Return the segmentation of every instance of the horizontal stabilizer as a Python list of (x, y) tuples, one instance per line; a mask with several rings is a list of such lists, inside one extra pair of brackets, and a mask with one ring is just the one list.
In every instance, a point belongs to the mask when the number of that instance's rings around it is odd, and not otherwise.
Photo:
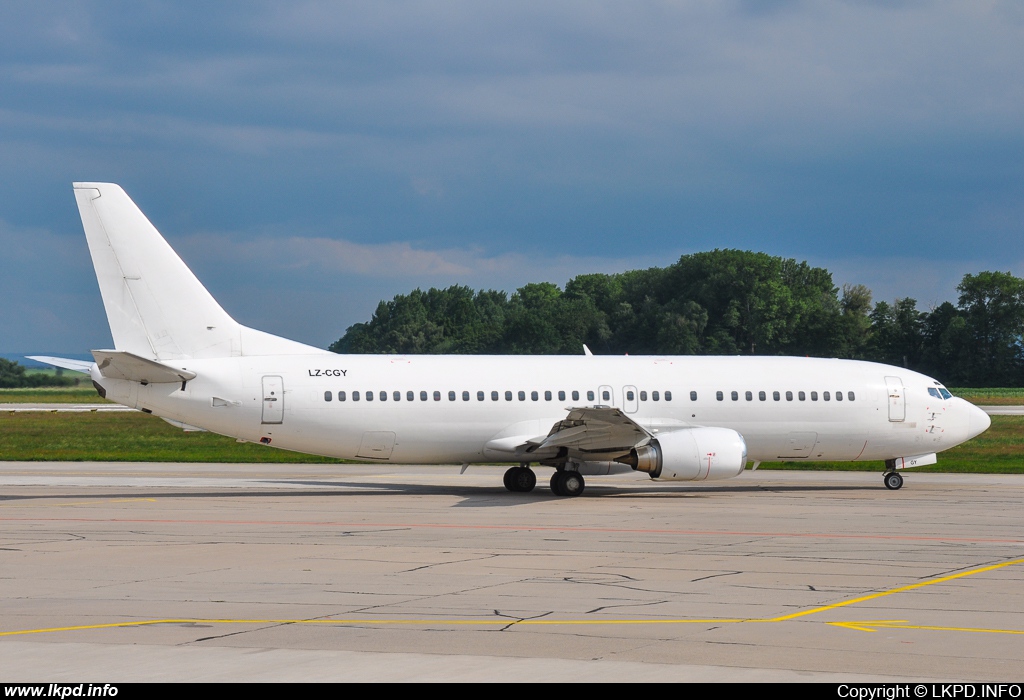
[(196, 373), (187, 370), (173, 367), (126, 352), (107, 350), (94, 350), (93, 355), (96, 360), (101, 375), (107, 378), (141, 382), (145, 384), (152, 383), (177, 383), (190, 380), (196, 377)]
[(73, 371), (89, 374), (94, 363), (87, 361), (45, 356), (26, 356), (27, 358), (35, 361)]

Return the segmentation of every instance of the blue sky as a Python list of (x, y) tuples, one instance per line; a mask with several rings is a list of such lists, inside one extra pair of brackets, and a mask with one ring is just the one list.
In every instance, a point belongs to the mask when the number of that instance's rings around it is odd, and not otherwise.
[(243, 323), (324, 347), (351, 325), (369, 318), (378, 301), (421, 285), (511, 289), (536, 280), (563, 284), (575, 274), (668, 265), (684, 253), (726, 247), (764, 251), (829, 267), (837, 283), (866, 283), (880, 300), (912, 295), (923, 308), (952, 299), (962, 274), (991, 268), (1024, 275), (1024, 5), (1015, 1), (526, 2), (445, 2), (4, 2), (0, 15), (0, 352), (80, 352), (111, 344), (70, 186), (72, 180), (114, 181), (125, 188), (230, 313)]

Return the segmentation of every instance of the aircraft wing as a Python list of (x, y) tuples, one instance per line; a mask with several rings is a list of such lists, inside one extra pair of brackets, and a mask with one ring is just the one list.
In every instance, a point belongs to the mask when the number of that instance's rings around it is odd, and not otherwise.
[(547, 436), (532, 439), (527, 442), (526, 452), (542, 451), (547, 452), (559, 448), (566, 448), (571, 452), (585, 454), (615, 452), (627, 452), (634, 447), (645, 443), (653, 437), (651, 433), (628, 417), (619, 409), (607, 406), (596, 406), (580, 408), (571, 408), (566, 418), (555, 424)]
[(197, 376), (195, 372), (173, 367), (126, 352), (107, 350), (94, 350), (93, 355), (96, 360), (100, 372), (104, 377), (149, 383), (177, 383), (193, 379)]

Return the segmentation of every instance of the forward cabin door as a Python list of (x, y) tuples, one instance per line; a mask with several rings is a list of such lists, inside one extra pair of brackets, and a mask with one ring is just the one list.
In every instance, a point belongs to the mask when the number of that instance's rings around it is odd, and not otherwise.
[(264, 376), (262, 379), (263, 395), (262, 424), (281, 424), (283, 420), (284, 399), (283, 382), (282, 376)]
[(901, 422), (905, 420), (906, 410), (905, 404), (904, 389), (901, 379), (897, 377), (886, 376), (885, 379), (888, 397), (888, 410), (890, 422)]

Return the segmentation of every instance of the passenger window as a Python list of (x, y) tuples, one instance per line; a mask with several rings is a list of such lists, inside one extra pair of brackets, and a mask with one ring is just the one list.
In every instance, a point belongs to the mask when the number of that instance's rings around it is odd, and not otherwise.
[(835, 394), (835, 397), (837, 401), (842, 401), (843, 399), (843, 395), (841, 391), (837, 391)]
[(773, 391), (773, 400), (776, 401), (780, 401), (780, 392), (778, 391)]
[(379, 392), (381, 402), (382, 401), (387, 401), (387, 392), (383, 390)]
[(786, 395), (786, 400), (788, 401), (792, 401), (793, 399), (793, 395), (792, 391), (787, 391), (785, 395)]
[(574, 390), (571, 395), (573, 401), (578, 401), (580, 396), (578, 391)]
[(697, 401), (697, 392), (695, 391), (691, 391), (690, 394), (690, 400), (693, 401)]
[(332, 401), (333, 397), (333, 395), (331, 391), (325, 391), (324, 394), (324, 399), (327, 403), (328, 402)]
[(746, 391), (745, 394), (745, 400), (748, 401), (752, 401), (753, 399), (753, 393), (750, 391)]
[(338, 394), (338, 401), (342, 402), (346, 401), (346, 392), (344, 391), (339, 391)]
[(365, 400), (368, 401), (373, 401), (374, 396), (372, 391), (366, 391), (365, 394)]
[(451, 401), (455, 401), (456, 399), (456, 392), (454, 391), (449, 391), (448, 394), (448, 400)]
[(731, 398), (734, 402), (739, 400), (739, 395), (737, 391), (732, 391), (731, 394)]
[[(406, 394), (406, 400), (411, 402), (415, 400), (415, 395), (413, 391), (407, 391)], [(426, 398), (424, 395), (424, 399)]]
[(441, 399), (441, 392), (436, 390), (433, 393), (433, 400), (436, 401), (440, 401)]
[(492, 391), (491, 394), (491, 400), (494, 401), (498, 401), (499, 399), (499, 395), (498, 391)]
[(518, 393), (518, 397), (519, 401), (525, 401), (526, 397), (525, 392), (523, 391), (519, 391)]
[(830, 401), (830, 392), (826, 391), (824, 392), (823, 393), (823, 400), (826, 401)]
[(505, 391), (505, 400), (508, 401), (512, 401), (513, 399), (513, 395), (511, 391)]
[[(630, 401), (634, 400), (635, 395), (633, 391), (630, 390), (626, 392), (626, 398), (629, 402)], [(644, 399), (645, 401), (646, 399), (645, 392), (643, 393)]]
[(653, 401), (659, 401), (660, 399), (659, 392), (657, 391), (653, 391), (652, 393), (652, 397)]
[(806, 395), (804, 391), (799, 391), (798, 393), (798, 397), (799, 401), (805, 401), (806, 399)]
[(608, 402), (606, 401), (610, 401), (610, 392), (607, 390), (603, 390), (602, 393), (602, 400)]
[(481, 402), (485, 400), (485, 393), (482, 391), (478, 391), (477, 394), (477, 400)]
[(810, 393), (811, 401), (817, 401), (818, 399), (818, 393), (814, 391), (813, 391), (811, 392)]
[(724, 400), (724, 395), (722, 391), (717, 391), (716, 394), (716, 398), (719, 402)]
[[(672, 400), (672, 396), (671, 391), (667, 390), (664, 393), (665, 402), (666, 401), (670, 401)], [(657, 400), (657, 398), (654, 399)], [(657, 393), (656, 391), (655, 394)]]
[(427, 401), (428, 399), (428, 395), (426, 391), (421, 390), (419, 395), (421, 401)]
[(566, 399), (566, 395), (565, 391), (561, 390), (558, 393), (558, 399), (559, 401), (563, 401)]
[(595, 398), (595, 394), (592, 390), (588, 390), (587, 393), (587, 400), (591, 402), (593, 402)]
[(462, 394), (462, 400), (468, 402), (470, 399), (470, 392), (468, 391), (463, 391)]
[(401, 399), (401, 392), (399, 391), (394, 391), (393, 394), (393, 400), (396, 401), (400, 401)]
[(758, 395), (758, 399), (761, 401), (766, 401), (766, 392), (764, 391), (759, 391)]
[(538, 401), (539, 397), (538, 392), (536, 391), (532, 391), (531, 394), (531, 400), (534, 401)]
[(849, 401), (854, 401), (855, 399), (855, 395), (853, 391), (849, 391), (848, 393), (847, 391), (847, 397)]
[(358, 391), (353, 391), (352, 398), (353, 401), (359, 401), (360, 399), (360, 392)]
[(553, 397), (551, 392), (552, 391), (548, 390), (544, 392), (544, 397), (545, 401), (551, 401)]
[(647, 401), (648, 397), (646, 391), (640, 391), (639, 393), (639, 397), (641, 401)]

